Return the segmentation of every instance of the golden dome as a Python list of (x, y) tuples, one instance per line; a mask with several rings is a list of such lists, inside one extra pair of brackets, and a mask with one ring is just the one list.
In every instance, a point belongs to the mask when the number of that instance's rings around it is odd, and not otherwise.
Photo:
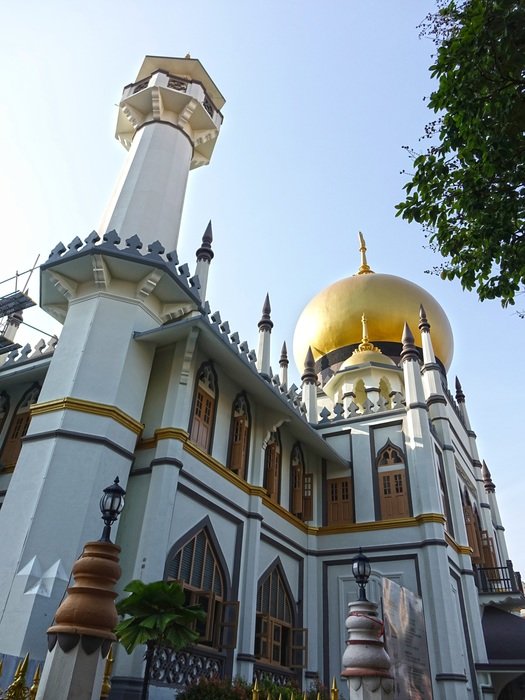
[(388, 352), (387, 344), (392, 343), (400, 346), (404, 323), (408, 323), (416, 339), (416, 346), (421, 346), (418, 333), (419, 309), (422, 303), (431, 327), (431, 336), (435, 355), (448, 370), (453, 354), (453, 337), (451, 328), (445, 312), (432, 296), (418, 285), (397, 276), (372, 272), (366, 262), (364, 241), (360, 234), (361, 248), (361, 266), (358, 274), (338, 281), (323, 290), (308, 303), (298, 320), (294, 336), (294, 355), (297, 366), (302, 367), (309, 345), (316, 360), (337, 349), (358, 345), (361, 340), (361, 314), (366, 314), (368, 325), (368, 338), (370, 342), (380, 346), (386, 354), (400, 354)]

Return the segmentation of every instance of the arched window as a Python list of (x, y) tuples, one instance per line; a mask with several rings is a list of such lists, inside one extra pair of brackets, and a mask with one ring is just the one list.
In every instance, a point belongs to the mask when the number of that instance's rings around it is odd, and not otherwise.
[(268, 492), (269, 498), (277, 503), (279, 503), (281, 470), (281, 446), (279, 430), (272, 432), (266, 446), (265, 454), (264, 477), (264, 486)]
[(313, 516), (313, 474), (309, 473), (305, 473), (304, 456), (300, 446), (297, 442), (292, 449), (290, 463), (291, 492), (290, 503), (290, 512), (304, 521), (312, 520)]
[(194, 395), (192, 416), (189, 429), (191, 441), (208, 453), (211, 451), (211, 447), (217, 396), (217, 378), (211, 362), (206, 362), (201, 365), (197, 374), (197, 378)]
[(19, 403), (12, 418), (4, 443), (0, 457), (0, 464), (7, 469), (13, 469), (16, 463), (22, 446), (22, 439), (26, 434), (30, 424), (31, 416), (30, 409), (32, 404), (36, 402), (41, 388), (39, 384), (34, 384), (31, 388), (26, 391)]
[(258, 586), (257, 599), (255, 648), (255, 657), (266, 663), (291, 668), (303, 668), (306, 664), (307, 630), (295, 627), (296, 611), (296, 606), (293, 600), (290, 589), (280, 562), (277, 561), (261, 579)]
[(386, 520), (410, 516), (409, 508), (408, 489), (404, 459), (401, 449), (388, 440), (382, 449), (377, 454), (376, 462), (381, 519)]
[(205, 526), (195, 534), (174, 552), (168, 556), (165, 572), (165, 580), (179, 580), (186, 594), (186, 604), (199, 604), (206, 613), (205, 621), (196, 623), (195, 629), (200, 635), (197, 643), (220, 649), (235, 648), (238, 613), (238, 602), (227, 601), (226, 575), (208, 530)]
[(249, 448), (250, 413), (246, 395), (242, 393), (235, 398), (232, 409), (232, 415), (230, 435), (230, 441), (228, 461), (228, 467), (242, 478), (246, 478), (246, 469), (248, 460)]

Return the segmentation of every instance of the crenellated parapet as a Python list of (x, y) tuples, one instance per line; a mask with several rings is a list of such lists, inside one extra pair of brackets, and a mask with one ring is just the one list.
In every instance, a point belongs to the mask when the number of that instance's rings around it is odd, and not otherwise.
[(46, 358), (50, 358), (53, 354), (58, 341), (57, 336), (52, 336), (47, 341), (42, 339), (36, 343), (34, 347), (28, 344), (21, 348), (16, 348), (7, 354), (5, 361), (0, 366), (0, 371), (4, 370), (11, 367), (16, 366)]
[(202, 317), (207, 324), (229, 349), (234, 352), (253, 373), (258, 375), (261, 380), (293, 410), (304, 418), (306, 413), (300, 389), (294, 383), (289, 387), (282, 382), (278, 374), (271, 376), (260, 372), (258, 368), (256, 351), (250, 348), (247, 341), (241, 341), (238, 332), (232, 332), (228, 321), (223, 321), (219, 311), (211, 312), (209, 303), (205, 302), (202, 308), (203, 312)]
[(401, 392), (394, 392), (387, 401), (381, 394), (376, 402), (366, 399), (361, 405), (352, 400), (346, 407), (343, 403), (338, 402), (334, 405), (332, 411), (325, 406), (321, 409), (320, 414), (319, 424), (324, 424), (337, 422), (363, 416), (391, 411), (405, 410), (405, 400)]
[(77, 236), (66, 246), (61, 242), (52, 250), (48, 259), (41, 267), (42, 279), (41, 306), (61, 322), (65, 319), (69, 302), (81, 296), (102, 292), (112, 293), (118, 296), (132, 298), (149, 306), (163, 323), (201, 308), (201, 302), (199, 293), (200, 283), (197, 276), (191, 277), (188, 265), (179, 263), (176, 251), (167, 252), (160, 242), (156, 241), (147, 245), (145, 249), (142, 241), (136, 234), (123, 241), (116, 231), (112, 230), (101, 237), (94, 231), (83, 241)]

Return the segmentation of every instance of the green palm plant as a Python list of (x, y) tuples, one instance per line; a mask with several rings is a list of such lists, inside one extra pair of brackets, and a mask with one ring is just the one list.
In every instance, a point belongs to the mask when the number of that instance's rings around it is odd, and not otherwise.
[(131, 594), (118, 602), (116, 607), (119, 614), (127, 616), (116, 625), (115, 634), (129, 655), (139, 645), (146, 645), (144, 675), (141, 699), (147, 700), (151, 666), (155, 650), (163, 647), (177, 651), (196, 641), (199, 635), (194, 629), (195, 623), (204, 620), (206, 615), (198, 605), (186, 606), (183, 588), (178, 582), (157, 581), (148, 583), (133, 579), (123, 590)]

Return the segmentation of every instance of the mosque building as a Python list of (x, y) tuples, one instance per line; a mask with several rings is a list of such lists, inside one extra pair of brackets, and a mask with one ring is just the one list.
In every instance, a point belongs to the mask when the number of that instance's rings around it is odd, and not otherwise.
[[(24, 348), (16, 343), (23, 307), (31, 302), (21, 293), (1, 300), (0, 312), (5, 318), (0, 359), (0, 652), (6, 657), (44, 659), (47, 650), (46, 631), (65, 592), (72, 565), (85, 542), (99, 536), (98, 503), (103, 489), (118, 475), (127, 494), (118, 529), (123, 585), (132, 579), (181, 581), (190, 602), (200, 604), (208, 613), (197, 644), (181, 652), (158, 654), (153, 667), (151, 698), (163, 697), (200, 676), (260, 678), (295, 682), (302, 687), (340, 677), (347, 603), (358, 596), (350, 565), (361, 547), (372, 564), (367, 596), (381, 603), (386, 580), (423, 603), (422, 645), (431, 690), (419, 696), (446, 700), (522, 698), (525, 685), (524, 622), (515, 612), (525, 605), (519, 574), (512, 569), (491, 474), (480, 456), (461, 384), (447, 376), (453, 353), (453, 334), (445, 312), (428, 292), (406, 279), (372, 270), (361, 233), (355, 256), (356, 273), (327, 287), (306, 305), (295, 330), (293, 353), (301, 374), (301, 388), (288, 382), (288, 347), (273, 344), (270, 299), (264, 299), (255, 352), (209, 305), (205, 289), (214, 253), (211, 223), (198, 246), (194, 271), (178, 260), (176, 251), (188, 171), (209, 162), (221, 127), (224, 98), (198, 59), (146, 56), (135, 82), (124, 88), (115, 135), (130, 153), (97, 232), (55, 247), (41, 269), (41, 308), (64, 325), (59, 340)], [(141, 655), (117, 651), (111, 699), (140, 698)]]

